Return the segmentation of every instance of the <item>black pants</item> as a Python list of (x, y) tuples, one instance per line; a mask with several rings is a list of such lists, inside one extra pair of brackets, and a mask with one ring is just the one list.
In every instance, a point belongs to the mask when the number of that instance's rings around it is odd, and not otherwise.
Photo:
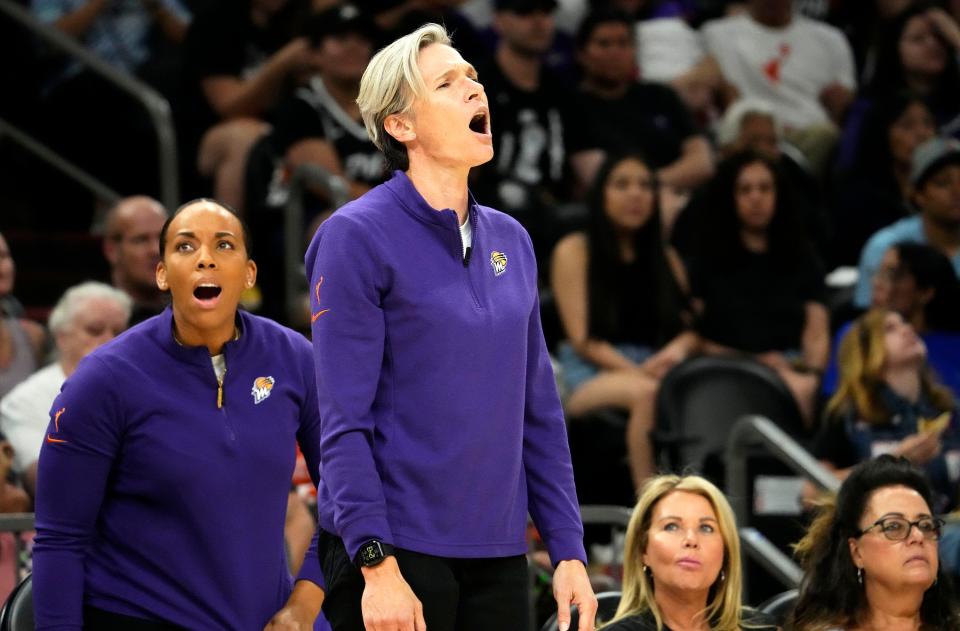
[[(526, 557), (522, 555), (502, 558), (462, 559), (439, 557), (398, 549), (396, 557), (401, 573), (423, 605), (425, 621), (429, 631), (522, 631), (528, 629), (528, 578)], [(321, 530), (319, 542), (319, 553), (327, 588), (323, 611), (335, 631), (364, 631), (360, 602), (364, 586), (363, 576), (348, 557), (341, 539)]]
[(84, 631), (186, 631), (182, 628), (165, 622), (151, 621), (110, 612), (88, 606), (84, 608)]

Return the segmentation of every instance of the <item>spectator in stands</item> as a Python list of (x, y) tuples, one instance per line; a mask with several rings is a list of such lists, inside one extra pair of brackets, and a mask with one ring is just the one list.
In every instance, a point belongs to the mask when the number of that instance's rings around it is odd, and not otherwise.
[(42, 326), (21, 316), (22, 309), (13, 296), (15, 277), (15, 263), (7, 243), (0, 233), (0, 397), (4, 396), (16, 385), (33, 373), (41, 363), (46, 348), (46, 336)]
[(161, 312), (168, 302), (165, 293), (160, 291), (155, 280), (156, 267), (160, 260), (158, 244), (161, 229), (167, 217), (167, 211), (157, 200), (144, 196), (134, 196), (120, 200), (111, 208), (106, 217), (103, 247), (104, 256), (110, 264), (112, 285), (126, 293), (133, 301), (130, 324), (135, 324)]
[[(906, 242), (891, 246), (885, 254), (873, 281), (871, 307), (897, 311), (921, 336), (927, 348), (927, 363), (954, 395), (960, 393), (960, 283), (948, 258), (930, 246)], [(838, 377), (837, 350), (853, 322), (849, 322), (840, 327), (835, 335), (831, 360), (823, 379), (822, 392), (830, 396), (836, 391)]]
[(587, 15), (577, 34), (578, 61), (583, 71), (582, 81), (575, 98), (575, 125), (571, 126), (568, 147), (573, 167), (580, 185), (586, 190), (591, 184), (606, 152), (616, 153), (637, 149), (646, 155), (658, 181), (663, 187), (692, 188), (706, 181), (714, 171), (709, 141), (695, 130), (690, 113), (670, 87), (660, 84), (636, 81), (634, 27), (629, 17), (617, 11), (600, 11)]
[(158, 286), (171, 292), (171, 307), (90, 354), (78, 366), (55, 401), (39, 461), (34, 556), (34, 596), (37, 626), (140, 629), (151, 628), (263, 629), (272, 620), (276, 628), (312, 628), (324, 595), (317, 553), (307, 555), (293, 591), (283, 548), (283, 532), (297, 442), (304, 451), (317, 484), (320, 421), (315, 398), (312, 354), (305, 338), (268, 320), (237, 310), (242, 291), (255, 283), (256, 265), (248, 256), (249, 234), (237, 217), (212, 200), (198, 200), (178, 209), (161, 232), (161, 259), (156, 275)]
[(247, 207), (251, 214), (282, 208), (289, 196), (288, 184), (291, 173), (301, 164), (315, 164), (346, 179), (354, 199), (385, 179), (386, 165), (382, 155), (368, 138), (356, 104), (361, 76), (372, 55), (378, 34), (373, 23), (353, 4), (343, 4), (309, 18), (305, 29), (310, 45), (310, 54), (318, 73), (278, 106), (274, 124), (270, 132), (257, 142), (247, 159), (246, 174)]
[(905, 242), (894, 245), (885, 253), (878, 273), (874, 275), (872, 306), (890, 309), (899, 313), (920, 334), (935, 331), (960, 331), (960, 282), (948, 258), (936, 249), (926, 245)]
[(932, 1), (920, 1), (907, 8), (892, 22), (880, 46), (875, 75), (865, 91), (865, 98), (868, 102), (888, 97), (904, 90), (908, 90), (922, 96), (928, 104), (943, 135), (960, 135), (960, 64), (957, 59), (960, 48), (960, 28), (954, 18)]
[(477, 169), (471, 186), (479, 198), (516, 218), (531, 233), (538, 259), (544, 261), (555, 238), (555, 207), (570, 197), (570, 181), (566, 145), (567, 132), (570, 127), (567, 87), (562, 79), (544, 65), (555, 36), (554, 14), (557, 4), (555, 0), (497, 0), (493, 26), (499, 38), (494, 54), (475, 63), (489, 101), (494, 132), (495, 151), (493, 160)]
[[(263, 297), (260, 314), (277, 319), (286, 317), (284, 270), (284, 226), (277, 219), (289, 199), (291, 176), (299, 166), (314, 164), (345, 178), (353, 199), (385, 179), (388, 173), (383, 155), (368, 138), (356, 101), (361, 76), (373, 53), (373, 46), (378, 37), (375, 26), (353, 4), (343, 4), (311, 17), (305, 28), (313, 61), (319, 72), (278, 106), (272, 130), (254, 145), (246, 162), (246, 213), (251, 227), (261, 238), (262, 247), (257, 255), (259, 284)], [(305, 206), (304, 228), (317, 215), (333, 207), (330, 194), (310, 186), (304, 194)]]
[[(671, 255), (662, 241), (654, 177), (644, 158), (634, 154), (609, 158), (601, 168), (589, 199), (591, 215), (587, 230), (570, 234), (558, 242), (552, 257), (551, 285), (566, 337), (558, 352), (567, 394), (565, 409), (570, 416), (579, 416), (598, 408), (615, 407), (629, 412), (626, 441), (636, 489), (655, 469), (649, 434), (652, 427), (655, 389), (666, 367), (661, 367), (656, 352), (682, 329), (680, 291), (671, 268)], [(681, 264), (673, 257), (674, 267)]]
[(935, 120), (925, 100), (913, 93), (900, 93), (877, 101), (867, 114), (856, 153), (857, 157), (850, 170), (841, 176), (832, 206), (835, 230), (832, 248), (835, 265), (854, 265), (869, 237), (882, 228), (912, 214), (913, 210), (909, 201), (911, 190), (910, 176), (913, 154), (917, 147), (936, 136)]
[(366, 15), (372, 15), (377, 26), (382, 32), (382, 36), (376, 48), (416, 29), (426, 23), (434, 23), (443, 24), (456, 38), (458, 48), (466, 60), (474, 63), (490, 55), (490, 48), (477, 32), (472, 22), (465, 17), (459, 7), (465, 4), (465, 0), (357, 0), (357, 4)]
[[(793, 145), (783, 139), (782, 125), (771, 104), (763, 99), (743, 98), (731, 105), (717, 124), (716, 139), (719, 157), (724, 159), (744, 151), (752, 151), (776, 163), (796, 200), (796, 209), (806, 235), (822, 258), (826, 257), (828, 236), (830, 229), (820, 184), (809, 170), (806, 160)], [(697, 233), (706, 221), (711, 209), (707, 204), (709, 186), (705, 186), (695, 191), (689, 202), (679, 215), (670, 233), (670, 240), (684, 258), (689, 258)]]
[(95, 282), (87, 282), (68, 289), (59, 300), (49, 316), (48, 326), (56, 344), (58, 356), (56, 361), (34, 373), (14, 388), (0, 400), (0, 429), (6, 435), (14, 450), (13, 470), (20, 474), (26, 490), (33, 496), (36, 482), (36, 464), (45, 435), (51, 407), (65, 379), (73, 373), (81, 359), (96, 348), (112, 339), (126, 328), (133, 303), (127, 294), (106, 284)]
[(215, 0), (199, 13), (189, 28), (184, 45), (185, 101), (178, 126), (181, 132), (181, 151), (188, 166), (196, 165), (201, 176), (213, 179), (215, 196), (238, 210), (243, 206), (243, 174), (247, 155), (253, 143), (269, 129), (267, 120), (270, 110), (312, 69), (308, 39), (298, 36), (302, 17), (307, 7), (305, 0)]
[(824, 23), (820, 23), (795, 13), (792, 0), (749, 0), (747, 12), (706, 23), (701, 29), (708, 56), (704, 63), (716, 63), (725, 81), (733, 86), (740, 96), (763, 98), (773, 103), (783, 122), (787, 138), (806, 155), (815, 173), (822, 173), (838, 135), (838, 127), (856, 91), (854, 62), (851, 49), (842, 32)]
[(943, 522), (936, 518), (930, 486), (921, 472), (904, 459), (884, 454), (855, 468), (844, 482), (835, 500), (826, 502), (797, 548), (805, 572), (798, 601), (787, 627), (799, 630), (830, 629), (953, 629), (960, 627), (960, 618), (949, 578), (942, 573), (938, 560), (938, 542)]
[[(41, 22), (51, 24), (60, 31), (83, 42), (96, 56), (130, 75), (137, 75), (145, 63), (149, 62), (153, 53), (151, 38), (155, 32), (173, 44), (182, 43), (190, 20), (190, 12), (181, 0), (140, 0), (119, 2), (115, 0), (31, 0), (31, 10)], [(72, 63), (66, 73), (68, 77), (76, 77), (81, 70), (80, 63)], [(94, 78), (91, 74), (82, 80), (89, 81)]]
[(708, 193), (707, 206), (710, 210), (696, 254), (690, 259), (687, 269), (697, 322), (697, 334), (676, 347), (679, 356), (697, 351), (712, 354), (747, 354), (775, 370), (792, 392), (807, 423), (813, 422), (816, 389), (828, 358), (828, 315), (824, 304), (823, 268), (797, 222), (796, 203), (776, 165), (761, 155), (748, 152), (733, 156), (722, 163)]
[[(38, 130), (52, 148), (122, 194), (158, 191), (156, 137), (149, 114), (128, 93), (80, 63), (69, 61), (48, 83), (43, 94), (44, 123)], [(171, 99), (177, 82), (178, 67), (167, 60), (177, 57), (191, 14), (180, 0), (30, 0), (32, 11), (39, 20), (82, 42), (94, 55), (110, 64), (121, 73), (135, 76), (146, 81)]]
[(913, 190), (912, 199), (920, 213), (900, 220), (876, 232), (866, 243), (860, 257), (858, 282), (855, 290), (854, 305), (862, 309), (869, 306), (873, 277), (880, 265), (883, 256), (892, 244), (907, 242), (929, 244), (950, 257), (955, 269), (960, 275), (960, 141), (952, 139), (934, 138), (922, 144), (914, 151), (910, 174), (910, 182)]
[(956, 506), (960, 479), (960, 472), (949, 463), (960, 458), (960, 424), (951, 392), (936, 381), (927, 367), (925, 346), (912, 327), (898, 313), (876, 308), (858, 319), (843, 338), (838, 355), (840, 378), (837, 391), (828, 403), (825, 423), (814, 443), (813, 454), (842, 480), (849, 474), (853, 466), (880, 453), (891, 453), (902, 456), (926, 470), (936, 494), (931, 506), (938, 512)]
[(714, 484), (699, 476), (661, 475), (648, 480), (641, 490), (628, 527), (624, 549), (624, 567), (623, 592), (616, 614), (609, 624), (602, 627), (603, 631), (651, 631), (661, 629), (704, 629), (738, 631), (743, 628), (770, 631), (776, 628), (767, 618), (742, 606), (742, 574), (739, 539), (734, 514), (726, 498)]

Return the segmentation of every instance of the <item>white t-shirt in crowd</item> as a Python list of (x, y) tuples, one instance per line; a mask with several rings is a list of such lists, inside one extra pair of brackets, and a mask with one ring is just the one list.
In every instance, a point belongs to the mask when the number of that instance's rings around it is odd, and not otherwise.
[(737, 87), (743, 97), (756, 97), (766, 99), (775, 105), (779, 117), (788, 128), (802, 128), (829, 121), (829, 116), (820, 101), (820, 93), (833, 82), (852, 90), (856, 89), (855, 70), (852, 50), (841, 31), (829, 25), (796, 14), (787, 28), (775, 29), (761, 25), (748, 15), (744, 14), (707, 22), (701, 29), (705, 48), (717, 61), (726, 79)]
[(50, 414), (52, 405), (66, 378), (59, 362), (55, 362), (34, 373), (11, 390), (0, 402), (0, 427), (15, 451), (13, 469), (19, 472), (38, 459), (41, 447), (51, 418)]

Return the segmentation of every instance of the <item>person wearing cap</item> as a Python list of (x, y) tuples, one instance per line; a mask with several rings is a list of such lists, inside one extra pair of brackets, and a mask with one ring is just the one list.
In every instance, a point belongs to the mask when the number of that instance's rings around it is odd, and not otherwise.
[(960, 275), (960, 141), (950, 138), (937, 137), (923, 143), (914, 151), (910, 175), (912, 190), (912, 200), (918, 210), (917, 214), (900, 220), (876, 232), (867, 242), (861, 254), (859, 266), (859, 276), (854, 297), (854, 305), (864, 309), (870, 306), (872, 279), (879, 268), (885, 252), (894, 244), (904, 242), (928, 244), (944, 253), (951, 261), (956, 272)]
[(192, 629), (211, 631), (313, 629), (323, 595), (323, 578), (316, 552), (306, 554), (294, 586), (282, 538), (297, 444), (301, 445), (315, 483), (319, 473), (320, 419), (316, 403), (310, 345), (304, 337), (269, 320), (238, 310), (241, 293), (256, 282), (256, 265), (250, 257), (249, 233), (235, 214), (214, 200), (192, 200), (174, 213), (161, 229), (156, 285), (171, 294), (171, 306), (88, 354), (71, 374), (51, 408), (37, 470), (36, 537), (33, 552), (33, 597), (37, 629), (153, 631)]
[(561, 630), (569, 628), (571, 604), (580, 608), (579, 631), (592, 630), (597, 604), (586, 573), (583, 536), (562, 409), (540, 323), (536, 261), (529, 236), (513, 218), (476, 202), (466, 186), (471, 169), (492, 159), (494, 151), (487, 97), (474, 68), (460, 56), (443, 27), (429, 23), (378, 51), (363, 75), (358, 102), (369, 136), (397, 169), (390, 180), (336, 211), (317, 231), (304, 259), (310, 284), (314, 354), (321, 427), (320, 533), (318, 548), (328, 588), (323, 610), (336, 631), (462, 631), (524, 628), (528, 621), (527, 522), (530, 514), (554, 563), (553, 587)]

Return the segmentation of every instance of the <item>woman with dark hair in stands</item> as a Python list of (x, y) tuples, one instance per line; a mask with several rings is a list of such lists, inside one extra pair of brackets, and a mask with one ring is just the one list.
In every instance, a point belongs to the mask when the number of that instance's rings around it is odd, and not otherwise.
[(909, 179), (913, 153), (918, 146), (936, 135), (936, 124), (932, 113), (925, 99), (914, 92), (900, 92), (879, 99), (866, 115), (855, 153), (855, 158), (837, 186), (833, 205), (834, 231), (832, 246), (833, 265), (856, 265), (865, 242), (878, 230), (913, 213), (910, 202), (911, 187)]
[(855, 467), (843, 484), (835, 500), (824, 503), (806, 535), (796, 548), (805, 570), (798, 601), (787, 628), (798, 631), (820, 631), (954, 629), (960, 628), (960, 616), (949, 579), (940, 569), (938, 548), (943, 522), (935, 516), (930, 488), (922, 473), (904, 458), (884, 455)]
[(310, 343), (302, 336), (271, 321), (238, 310), (241, 293), (256, 282), (256, 265), (249, 256), (248, 233), (235, 214), (211, 199), (187, 203), (166, 222), (161, 233), (157, 286), (171, 294), (171, 306), (89, 354), (78, 366), (55, 401), (39, 461), (33, 584), (37, 627), (45, 629), (203, 630), (312, 629), (323, 598), (323, 579), (314, 543), (293, 587), (284, 549), (284, 525), (297, 442), (305, 455), (314, 483), (318, 483), (320, 430)]
[(806, 422), (812, 423), (819, 378), (828, 360), (828, 314), (823, 302), (824, 287), (822, 265), (798, 225), (794, 199), (777, 166), (761, 154), (746, 152), (733, 155), (722, 163), (707, 192), (707, 220), (687, 269), (694, 311), (697, 317), (695, 336), (686, 335), (676, 352), (699, 352), (717, 355), (741, 355), (755, 359), (775, 370), (792, 393)]
[(32, 321), (23, 318), (23, 308), (12, 294), (15, 280), (15, 265), (8, 245), (4, 237), (0, 233), (0, 398), (40, 367), (46, 341), (46, 337), (43, 327)]
[(660, 377), (669, 368), (664, 359), (670, 355), (655, 352), (681, 330), (679, 288), (670, 267), (680, 263), (663, 243), (655, 177), (646, 160), (636, 153), (608, 158), (600, 170), (589, 197), (590, 219), (586, 230), (569, 234), (556, 245), (551, 264), (551, 284), (566, 338), (558, 352), (567, 393), (566, 411), (576, 417), (598, 408), (613, 407), (628, 410), (627, 447), (636, 487), (654, 471), (652, 453), (648, 435), (652, 426), (654, 392)]
[(813, 444), (813, 454), (841, 479), (847, 476), (855, 465), (881, 453), (900, 455), (926, 470), (936, 495), (931, 506), (938, 511), (956, 506), (960, 477), (960, 427), (952, 394), (937, 381), (927, 367), (925, 346), (910, 324), (894, 311), (876, 309), (868, 312), (854, 323), (841, 342), (838, 357), (841, 374), (838, 390), (827, 405), (825, 424)]
[(951, 135), (960, 130), (956, 125), (960, 117), (960, 65), (956, 56), (960, 50), (960, 28), (951, 16), (934, 2), (923, 1), (914, 3), (902, 12), (890, 25), (880, 46), (875, 75), (865, 89), (865, 94), (874, 99), (885, 98), (907, 89), (923, 96), (929, 104), (939, 126), (953, 128), (945, 131)]

